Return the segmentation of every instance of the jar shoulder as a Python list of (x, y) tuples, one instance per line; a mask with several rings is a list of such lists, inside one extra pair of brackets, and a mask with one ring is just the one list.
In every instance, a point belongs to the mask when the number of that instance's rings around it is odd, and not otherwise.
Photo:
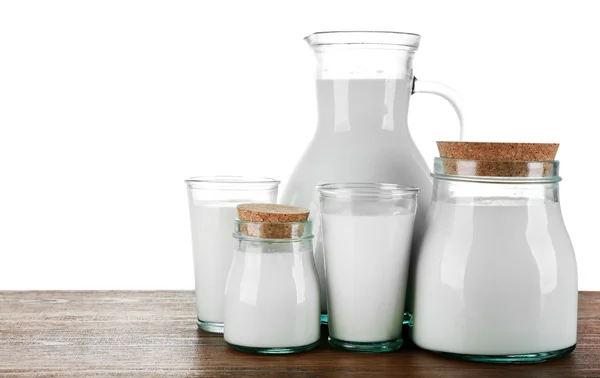
[(426, 279), (438, 280), (463, 281), (470, 277), (477, 277), (477, 282), (502, 282), (512, 280), (520, 280), (521, 284), (535, 286), (546, 280), (576, 284), (577, 278), (577, 269), (573, 247), (565, 226), (557, 204), (551, 206), (555, 209), (524, 207), (505, 208), (476, 206), (459, 206), (433, 203), (429, 211), (423, 242), (418, 252), (417, 263), (417, 275)]

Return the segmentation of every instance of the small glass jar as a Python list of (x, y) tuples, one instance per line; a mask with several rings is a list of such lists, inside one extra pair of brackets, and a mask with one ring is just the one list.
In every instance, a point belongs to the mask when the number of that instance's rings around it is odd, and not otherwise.
[(234, 236), (237, 240), (237, 250), (235, 251), (225, 290), (225, 316), (224, 339), (234, 349), (245, 352), (263, 354), (287, 354), (307, 351), (317, 346), (320, 336), (320, 304), (318, 279), (313, 256), (312, 231), (312, 221), (282, 223), (242, 221), (238, 219), (235, 223)]
[(435, 158), (433, 195), (423, 242), (416, 257), (415, 271), (412, 340), (422, 348), (473, 361), (508, 363), (540, 362), (568, 354), (575, 348), (577, 332), (577, 307), (578, 303), (577, 270), (573, 248), (563, 221), (559, 200), (559, 161), (519, 162), (475, 161)]

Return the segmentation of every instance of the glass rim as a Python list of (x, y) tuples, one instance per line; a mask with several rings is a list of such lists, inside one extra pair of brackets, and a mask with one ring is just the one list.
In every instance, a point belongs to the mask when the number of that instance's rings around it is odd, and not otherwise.
[(317, 191), (322, 197), (337, 198), (366, 198), (371, 199), (376, 198), (385, 199), (408, 198), (412, 198), (416, 199), (421, 190), (418, 188), (396, 184), (382, 183), (359, 183), (331, 183), (321, 184), (317, 186)]
[(560, 162), (558, 160), (536, 161), (509, 161), (475, 160), (435, 157), (432, 177), (442, 179), (460, 181), (486, 182), (493, 183), (554, 183), (563, 180), (559, 175)]
[(212, 176), (194, 176), (185, 180), (185, 183), (189, 186), (196, 184), (214, 185), (221, 186), (229, 186), (233, 187), (239, 185), (270, 185), (275, 186), (280, 184), (280, 181), (276, 179), (266, 177), (250, 176), (217, 175)]
[(405, 32), (391, 31), (367, 31), (352, 30), (348, 31), (325, 31), (312, 33), (303, 39), (312, 47), (328, 45), (383, 45), (403, 47), (413, 50), (417, 50), (419, 46), (421, 36), (418, 34)]

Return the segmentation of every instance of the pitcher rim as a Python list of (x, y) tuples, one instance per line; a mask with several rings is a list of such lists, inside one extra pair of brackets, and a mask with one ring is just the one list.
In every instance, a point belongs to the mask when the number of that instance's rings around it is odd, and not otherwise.
[(351, 30), (345, 31), (340, 30), (336, 31), (326, 31), (314, 32), (303, 39), (312, 47), (330, 45), (377, 45), (400, 46), (414, 50), (418, 49), (421, 36), (415, 33), (392, 31), (372, 31)]

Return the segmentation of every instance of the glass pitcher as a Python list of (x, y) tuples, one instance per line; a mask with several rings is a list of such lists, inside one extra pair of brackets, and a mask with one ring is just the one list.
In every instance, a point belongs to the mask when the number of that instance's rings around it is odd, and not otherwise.
[[(320, 233), (318, 198), (315, 191), (317, 185), (332, 182), (382, 182), (398, 184), (420, 188), (413, 246), (420, 240), (430, 199), (432, 183), (428, 166), (411, 137), (407, 124), (408, 107), (410, 96), (415, 93), (432, 93), (443, 97), (449, 101), (456, 111), (460, 121), (462, 138), (462, 116), (457, 97), (452, 90), (441, 84), (417, 80), (413, 75), (412, 60), (420, 42), (420, 36), (416, 34), (393, 32), (319, 32), (304, 38), (316, 54), (317, 62), (316, 82), (318, 107), (318, 126), (312, 141), (296, 166), (281, 197), (281, 203), (310, 208), (315, 231), (315, 260), (320, 281), (322, 314), (326, 314), (326, 300), (323, 249)], [(327, 318), (323, 315), (322, 319), (325, 324)]]

